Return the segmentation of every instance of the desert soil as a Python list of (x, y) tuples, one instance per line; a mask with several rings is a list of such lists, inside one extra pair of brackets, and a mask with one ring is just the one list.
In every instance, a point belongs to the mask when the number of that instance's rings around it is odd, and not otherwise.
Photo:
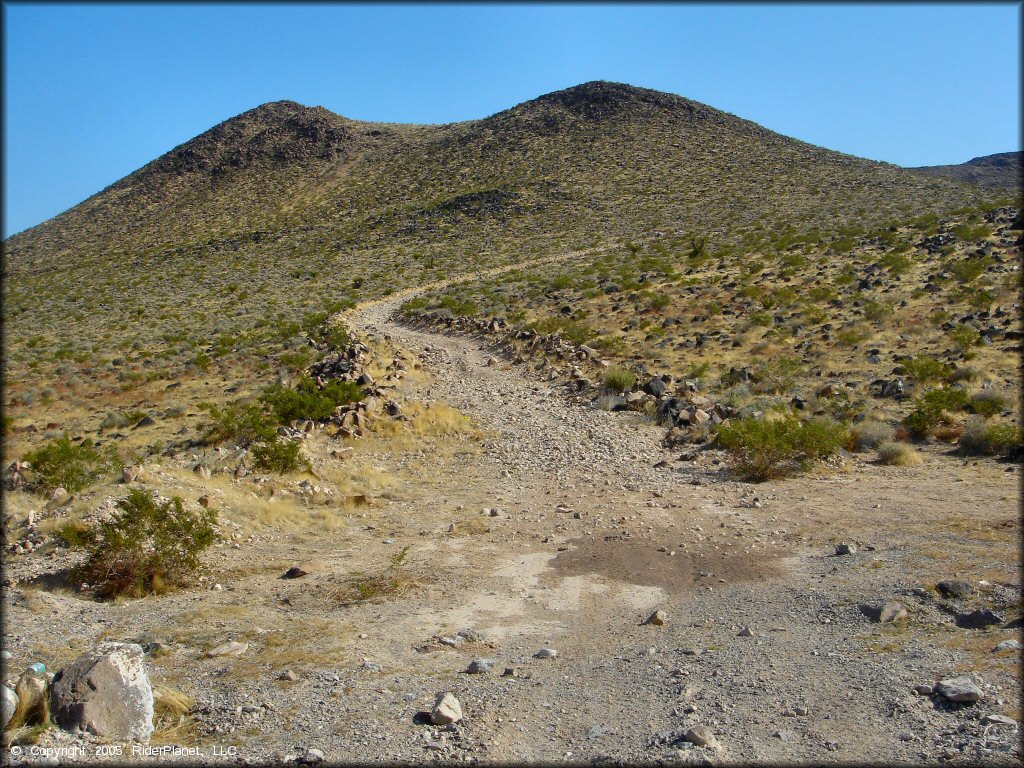
[[(526, 365), (498, 357), (485, 340), (408, 329), (393, 319), (399, 298), (367, 306), (349, 319), (359, 329), (415, 355), (423, 370), (403, 382), (407, 399), (444, 402), (470, 416), (483, 438), (440, 450), (380, 456), (380, 469), (414, 479), (389, 498), (379, 497), (335, 527), (300, 535), (264, 531), (213, 551), (209, 562), (219, 586), (109, 604), (88, 601), (71, 591), (21, 588), (17, 580), (51, 574), (54, 563), (23, 556), (8, 562), (5, 643), (15, 670), (60, 645), (69, 657), (102, 638), (162, 644), (152, 656), (153, 679), (184, 691), (198, 702), (186, 730), (169, 741), (202, 748), (201, 763), (219, 746), (226, 762), (301, 760), (339, 762), (611, 762), (1020, 763), (1018, 726), (983, 722), (987, 714), (1020, 715), (1019, 652), (992, 652), (997, 642), (1020, 637), (1019, 472), (993, 460), (963, 461), (933, 446), (920, 467), (882, 467), (857, 454), (800, 477), (753, 485), (732, 480), (718, 451), (699, 451), (688, 461), (661, 446), (664, 430), (638, 414), (612, 413), (573, 400)], [(406, 547), (397, 594), (341, 605), (338, 587), (356, 571), (378, 572)], [(961, 705), (913, 689), (965, 673), (985, 691), (979, 704)], [(431, 726), (424, 717), (444, 690), (457, 696), (465, 718), (452, 726)], [(978, 607), (996, 609), (1006, 623), (980, 630), (957, 628), (954, 614)], [(932, 588), (942, 578), (969, 580), (974, 596), (950, 604)], [(862, 608), (900, 601), (909, 616), (897, 624), (874, 623)], [(230, 639), (249, 643), (242, 656), (209, 658), (205, 651)], [(698, 746), (682, 738), (695, 725), (711, 728), (718, 745)], [(323, 561), (302, 579), (280, 579), (290, 564)], [(52, 730), (40, 745), (96, 744)], [(465, 673), (474, 659), (491, 660), (489, 674)], [(662, 626), (642, 623), (657, 608), (668, 616)], [(855, 555), (836, 555), (839, 542), (855, 545)], [(555, 658), (537, 658), (542, 647), (558, 650)]]

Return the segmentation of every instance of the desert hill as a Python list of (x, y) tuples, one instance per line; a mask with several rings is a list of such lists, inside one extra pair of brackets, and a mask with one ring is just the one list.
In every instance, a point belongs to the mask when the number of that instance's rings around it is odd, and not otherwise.
[(1022, 176), (1021, 151), (980, 156), (961, 164), (915, 167), (910, 170), (935, 177), (943, 177), (976, 184), (987, 188), (1019, 191), (1022, 187)]

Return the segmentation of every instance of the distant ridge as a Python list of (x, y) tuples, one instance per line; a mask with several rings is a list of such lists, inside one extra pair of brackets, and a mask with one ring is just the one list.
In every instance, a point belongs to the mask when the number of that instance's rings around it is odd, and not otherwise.
[(1022, 159), (1022, 152), (1016, 151), (977, 157), (962, 164), (915, 167), (909, 170), (932, 176), (949, 178), (978, 185), (987, 188), (1013, 190), (1020, 191), (1024, 185)]

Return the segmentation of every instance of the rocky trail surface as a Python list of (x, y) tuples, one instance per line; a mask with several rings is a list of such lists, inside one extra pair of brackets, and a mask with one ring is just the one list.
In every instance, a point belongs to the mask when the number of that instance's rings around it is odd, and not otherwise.
[[(297, 540), (271, 536), (220, 553), (218, 589), (108, 605), (56, 593), (23, 595), (7, 605), (21, 655), (45, 634), (150, 642), (158, 672), (197, 699), (195, 731), (181, 741), (234, 747), (226, 761), (584, 763), (932, 763), (942, 760), (1018, 764), (1019, 727), (989, 716), (1020, 711), (1015, 652), (992, 654), (998, 642), (1020, 636), (1018, 578), (997, 578), (991, 550), (965, 545), (979, 531), (1015, 524), (1018, 476), (995, 462), (969, 464), (933, 451), (922, 467), (879, 467), (852, 455), (836, 466), (789, 480), (752, 485), (731, 480), (719, 452), (705, 450), (685, 459), (661, 446), (665, 430), (638, 413), (610, 413), (570, 399), (559, 385), (497, 355), (486, 339), (413, 330), (395, 319), (401, 296), (363, 306), (347, 319), (357, 330), (411, 352), (427, 375), (404, 382), (409, 399), (443, 402), (470, 416), (483, 438), (463, 451), (411, 453), (398, 469), (417, 478), (404, 492), (372, 504), (346, 527)], [(400, 591), (377, 600), (338, 602), (337, 587), (344, 575), (392, 562), (410, 578)], [(951, 612), (979, 606), (999, 606), (1008, 622), (981, 630), (959, 629)], [(941, 680), (963, 676), (977, 685), (978, 703), (955, 703), (931, 689)], [(945, 577), (967, 579), (969, 595), (950, 604), (931, 588)], [(901, 621), (880, 624), (870, 614), (888, 602), (899, 602), (908, 615)], [(318, 563), (301, 579), (280, 580), (285, 567), (295, 562)], [(240, 654), (211, 655), (208, 650), (231, 640), (247, 644)], [(175, 626), (198, 616), (205, 631), (176, 635)], [(462, 718), (448, 706), (434, 708), (440, 694), (453, 694)], [(50, 619), (46, 627), (31, 622), (41, 602)], [(851, 543), (850, 554), (836, 555), (837, 543)]]

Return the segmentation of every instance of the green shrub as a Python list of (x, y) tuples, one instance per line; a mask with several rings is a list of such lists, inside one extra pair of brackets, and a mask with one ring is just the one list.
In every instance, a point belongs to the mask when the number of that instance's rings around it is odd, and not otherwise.
[(301, 455), (299, 442), (276, 437), (267, 443), (259, 445), (253, 447), (252, 452), (255, 468), (259, 471), (282, 474), (308, 468), (308, 463)]
[(89, 548), (89, 558), (82, 567), (82, 578), (92, 585), (99, 597), (108, 598), (123, 595), (137, 597), (187, 584), (199, 567), (199, 554), (213, 543), (216, 512), (206, 509), (195, 511), (186, 510), (178, 496), (160, 503), (148, 492), (136, 489), (118, 502), (120, 511), (111, 519), (101, 523)]
[(901, 364), (907, 375), (920, 383), (924, 384), (943, 379), (950, 373), (948, 367), (938, 360), (932, 357), (921, 355), (916, 357), (903, 360)]
[(88, 440), (80, 445), (73, 443), (67, 435), (25, 455), (22, 459), (29, 463), (34, 473), (33, 485), (44, 491), (51, 491), (58, 487), (63, 487), (70, 493), (77, 492), (107, 473), (115, 471), (118, 467), (118, 461), (112, 445), (105, 451), (97, 451)]
[(303, 377), (292, 390), (279, 385), (274, 385), (265, 390), (261, 398), (271, 409), (280, 423), (287, 423), (296, 419), (323, 420), (329, 418), (338, 406), (362, 400), (365, 395), (361, 388), (354, 382), (340, 381), (332, 381), (321, 389), (311, 377)]
[(928, 391), (915, 401), (915, 409), (901, 422), (909, 431), (914, 439), (921, 440), (927, 437), (939, 424), (943, 419), (944, 413), (962, 409), (968, 402), (967, 393), (962, 390), (953, 388), (941, 388)]
[(54, 536), (67, 547), (72, 548), (86, 547), (94, 542), (96, 538), (96, 530), (86, 522), (79, 520), (69, 520), (60, 524), (54, 531)]
[(626, 368), (618, 366), (613, 366), (606, 370), (603, 376), (603, 384), (608, 390), (619, 393), (622, 393), (632, 389), (636, 382), (636, 376), (634, 372)]
[(263, 407), (257, 403), (235, 401), (222, 407), (209, 403), (200, 403), (199, 408), (208, 412), (213, 422), (207, 425), (203, 434), (204, 442), (217, 443), (232, 441), (241, 446), (246, 446), (254, 442), (271, 439), (275, 433), (275, 429)]
[(949, 332), (949, 336), (954, 344), (961, 352), (979, 344), (981, 340), (980, 332), (968, 325), (960, 324)]
[(970, 398), (967, 408), (970, 412), (985, 417), (989, 417), (997, 415), (1005, 409), (1006, 405), (1004, 398), (998, 393), (992, 390), (982, 390), (973, 394)]
[(734, 468), (746, 479), (758, 482), (788, 474), (812, 461), (822, 459), (839, 451), (847, 439), (847, 428), (829, 419), (817, 418), (805, 421), (791, 415), (781, 419), (765, 420), (751, 418), (741, 419), (719, 427), (717, 431), (718, 444), (728, 451)]
[(969, 420), (959, 440), (959, 448), (962, 453), (970, 455), (999, 455), (1007, 453), (1022, 443), (1021, 427), (1006, 423), (991, 423), (980, 417), (975, 417)]

